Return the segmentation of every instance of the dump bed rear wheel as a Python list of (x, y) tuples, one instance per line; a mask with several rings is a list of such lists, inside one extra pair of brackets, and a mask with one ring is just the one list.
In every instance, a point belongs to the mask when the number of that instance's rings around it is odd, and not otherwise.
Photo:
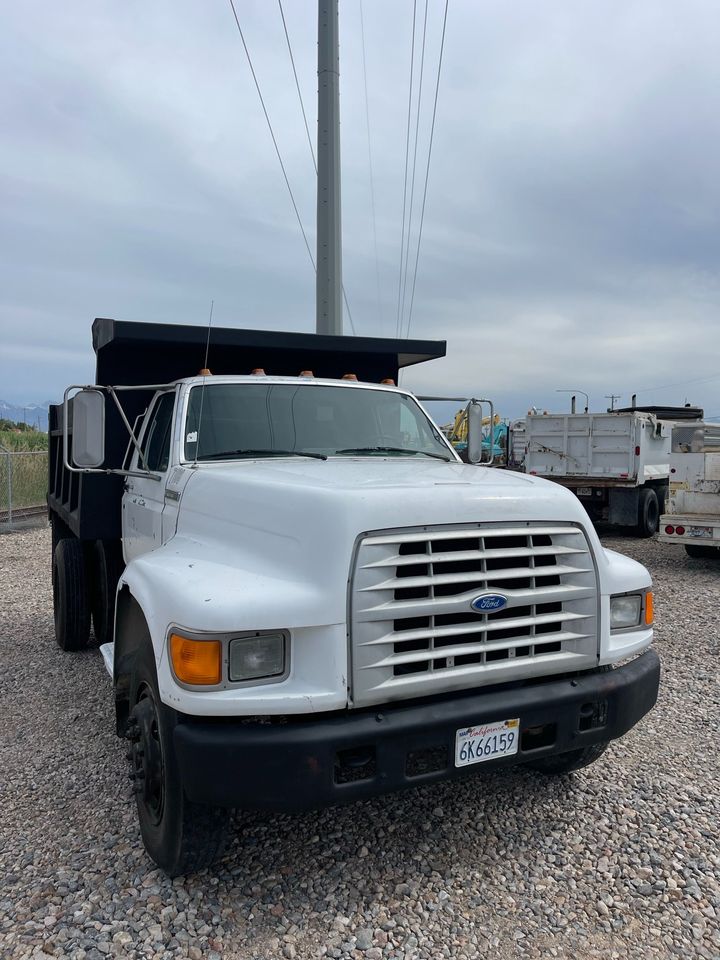
[(57, 643), (64, 651), (77, 651), (86, 647), (89, 639), (90, 621), (89, 595), (83, 545), (81, 541), (74, 537), (60, 539), (54, 550), (52, 571), (55, 632)]
[(720, 548), (714, 546), (710, 546), (697, 544), (686, 544), (685, 547), (686, 554), (690, 557), (696, 559), (701, 559), (716, 560), (720, 559)]
[(120, 542), (113, 540), (98, 540), (92, 546), (92, 618), (95, 637), (100, 645), (114, 640), (114, 621), (117, 584), (125, 566)]
[(161, 702), (158, 689), (154, 655), (148, 638), (138, 651), (130, 682), (130, 711), (126, 735), (130, 742), (131, 777), (133, 781), (143, 842), (151, 858), (171, 876), (190, 874), (209, 866), (223, 851), (230, 822), (230, 810), (190, 802), (184, 792), (173, 745), (173, 731), (177, 721), (177, 713)]
[(660, 511), (658, 496), (654, 488), (650, 487), (644, 487), (640, 492), (638, 506), (638, 524), (636, 530), (638, 536), (643, 537), (653, 537), (657, 532), (659, 523)]

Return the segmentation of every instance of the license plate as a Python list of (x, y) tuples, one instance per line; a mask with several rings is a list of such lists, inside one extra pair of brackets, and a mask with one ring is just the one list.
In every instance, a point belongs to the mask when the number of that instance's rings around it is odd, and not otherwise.
[(691, 526), (686, 529), (687, 535), (695, 538), (712, 539), (713, 535), (713, 528), (705, 526)]
[(588, 497), (592, 496), (593, 492), (592, 487), (576, 487), (576, 493), (578, 497), (584, 496)]
[(519, 718), (505, 720), (462, 728), (456, 732), (455, 766), (460, 767), (516, 754), (518, 750), (519, 740)]

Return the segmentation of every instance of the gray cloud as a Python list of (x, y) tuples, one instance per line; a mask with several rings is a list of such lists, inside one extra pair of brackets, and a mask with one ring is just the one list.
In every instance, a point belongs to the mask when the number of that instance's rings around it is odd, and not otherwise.
[[(530, 405), (566, 407), (560, 387), (584, 388), (601, 408), (604, 395), (713, 377), (718, 345), (720, 206), (717, 166), (720, 143), (716, 5), (709, 0), (690, 0), (681, 6), (651, 2), (482, 4), (458, 0), (451, 6), (411, 334), (449, 339), (448, 359), (408, 372), (404, 382), (422, 389), (493, 393), (502, 412), (514, 417)], [(227, 3), (157, 2), (102, 6), (88, 0), (62, 9), (39, 0), (7, 11), (0, 46), (0, 83), (2, 231), (0, 237), (1, 398), (15, 400), (57, 397), (65, 383), (91, 376), (90, 322), (97, 315), (170, 322), (205, 322), (213, 298), (217, 324), (313, 330), (314, 279)], [(344, 279), (358, 333), (393, 335), (396, 325), (411, 3), (364, 2), (379, 261), (374, 256), (358, 5), (341, 2)], [(315, 244), (313, 172), (277, 7), (255, 1), (238, 9), (311, 244)], [(286, 15), (311, 124), (315, 114), (315, 7), (306, 0), (285, 0)], [(419, 200), (426, 153), (442, 3), (432, 2), (416, 190)], [(694, 400), (720, 415), (720, 380), (640, 393), (645, 402)]]

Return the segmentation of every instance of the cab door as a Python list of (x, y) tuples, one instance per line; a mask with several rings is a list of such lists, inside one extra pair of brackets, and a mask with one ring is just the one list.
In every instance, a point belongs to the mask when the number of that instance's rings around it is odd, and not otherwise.
[[(149, 413), (140, 444), (148, 469), (147, 476), (127, 476), (123, 501), (122, 527), (123, 531), (123, 550), (126, 563), (135, 557), (156, 549), (163, 544), (163, 528), (162, 524), (172, 439), (176, 392), (172, 391), (157, 396)], [(144, 469), (142, 460), (136, 451), (132, 460), (134, 470), (141, 473)]]

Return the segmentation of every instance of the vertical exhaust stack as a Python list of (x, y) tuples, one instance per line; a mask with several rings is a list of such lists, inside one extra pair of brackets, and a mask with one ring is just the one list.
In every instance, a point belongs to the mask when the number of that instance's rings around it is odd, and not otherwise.
[(341, 200), (340, 169), (338, 0), (319, 0), (318, 15), (318, 151), (316, 281), (316, 330), (317, 334), (343, 335), (342, 294)]

